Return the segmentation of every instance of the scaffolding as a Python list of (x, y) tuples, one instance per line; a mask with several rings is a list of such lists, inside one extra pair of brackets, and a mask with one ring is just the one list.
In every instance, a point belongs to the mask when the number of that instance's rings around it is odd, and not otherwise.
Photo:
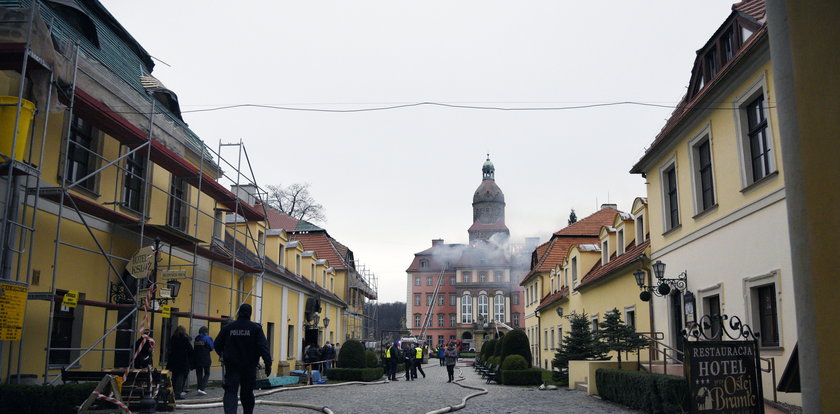
[[(170, 149), (162, 136), (177, 141), (170, 125), (185, 129), (187, 124), (158, 104), (154, 94), (163, 87), (158, 83), (147, 87), (143, 99), (145, 106), (129, 105), (117, 112), (77, 89), (78, 76), (85, 76), (94, 82), (102, 75), (80, 65), (81, 47), (77, 41), (60, 59), (71, 61), (72, 77), (60, 80), (53, 66), (32, 48), (34, 31), (40, 20), (40, 8), (37, 0), (29, 7), (27, 20), (0, 22), (4, 24), (24, 24), (27, 28), (24, 43), (18, 48), (4, 48), (6, 57), (20, 57), (20, 64), (12, 69), (20, 72), (12, 149), (17, 143), (26, 84), (29, 79), (45, 79), (46, 97), (36, 108), (42, 119), (33, 119), (28, 141), (40, 136), (40, 146), (31, 145), (23, 159), (16, 158), (15, 151), (2, 155), (0, 189), (4, 209), (1, 229), (0, 281), (13, 281), (29, 287), (31, 283), (38, 213), (45, 214), (40, 204), (49, 202), (56, 220), (49, 290), (28, 293), (27, 301), (45, 301), (50, 302), (42, 383), (53, 383), (61, 377), (51, 374), (51, 355), (57, 352), (79, 355), (62, 366), (72, 367), (91, 352), (101, 352), (100, 369), (105, 369), (105, 352), (121, 352), (134, 356), (136, 335), (141, 330), (139, 313), (152, 314), (160, 311), (143, 307), (141, 282), (130, 283), (123, 270), (132, 259), (116, 253), (115, 239), (135, 238), (137, 249), (152, 245), (154, 268), (146, 287), (154, 299), (157, 288), (164, 286), (157, 281), (157, 269), (187, 269), (191, 287), (189, 312), (171, 312), (177, 316), (188, 318), (191, 330), (195, 319), (220, 323), (226, 319), (196, 313), (196, 289), (201, 285), (228, 290), (229, 317), (240, 304), (253, 298), (259, 307), (262, 300), (260, 288), (265, 271), (263, 254), (256, 255), (257, 263), (247, 263), (238, 256), (237, 242), (256, 252), (264, 252), (263, 241), (254, 235), (248, 223), (265, 221), (265, 192), (258, 186), (243, 142), (220, 143), (217, 152), (200, 143), (181, 142), (199, 162), (197, 167)], [(80, 298), (77, 303), (103, 309), (103, 334), (91, 344), (73, 347), (56, 347), (53, 343), (55, 312), (67, 292), (58, 291), (57, 283), (67, 252), (62, 247), (99, 256), (107, 266), (103, 300)], [(146, 115), (149, 130), (144, 134), (136, 125), (129, 125), (127, 133), (109, 136), (119, 143), (119, 155), (110, 160), (98, 151), (70, 142), (72, 122), (67, 122), (60, 134), (62, 163), (58, 185), (47, 186), (41, 176), (48, 139), (49, 119), (55, 93), (64, 97), (66, 116), (72, 119), (81, 111), (110, 119), (127, 112)], [(20, 379), (28, 323), (40, 322), (24, 320), (18, 343), (0, 341), (0, 377)], [(105, 185), (106, 172), (114, 172), (113, 201), (91, 200), (79, 186), (96, 179), (101, 187)], [(82, 225), (95, 249), (63, 238), (62, 229), (68, 220)], [(159, 191), (168, 202), (166, 224), (154, 224), (151, 201)], [(93, 160), (97, 167), (80, 174), (73, 174), (69, 157), (70, 151)], [(129, 346), (107, 347), (104, 340), (115, 332), (129, 333)], [(169, 189), (154, 182), (151, 172), (156, 167), (166, 170), (172, 178)], [(213, 282), (213, 264), (224, 264), (229, 272), (229, 284)], [(199, 259), (208, 261), (210, 270), (205, 279), (196, 276)], [(213, 222), (210, 241), (200, 240), (206, 229), (200, 222)], [(126, 180), (140, 185), (142, 195), (125, 190)], [(241, 282), (247, 274), (255, 279), (248, 291), (241, 289)], [(202, 198), (213, 200), (212, 215), (202, 208)], [(222, 151), (236, 150), (236, 158), (232, 163), (222, 156)], [(128, 193), (141, 199), (138, 205), (127, 206)], [(168, 264), (158, 264), (159, 255), (168, 248)], [(109, 311), (115, 310), (122, 314), (109, 323)], [(225, 248), (225, 238), (233, 237), (233, 249)], [(172, 264), (175, 255), (187, 264)], [(109, 243), (100, 241), (104, 227)], [(77, 107), (80, 96), (84, 102), (84, 110)], [(198, 190), (193, 198), (187, 184)], [(214, 295), (207, 293), (207, 309)], [(150, 78), (149, 74), (140, 72), (137, 77)], [(243, 276), (237, 284), (237, 273)]]

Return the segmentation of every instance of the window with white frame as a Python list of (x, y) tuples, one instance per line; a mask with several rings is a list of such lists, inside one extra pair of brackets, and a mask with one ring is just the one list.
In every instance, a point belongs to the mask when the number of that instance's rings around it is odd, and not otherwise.
[(477, 307), (478, 307), (477, 312), (479, 318), (483, 318), (483, 320), (487, 321), (488, 309), (488, 296), (481, 294), (478, 296)]
[(426, 294), (426, 306), (431, 306), (433, 302), (433, 295), (431, 294)]
[(444, 306), (445, 304), (445, 295), (441, 294), (438, 297), (438, 306)]
[(420, 306), (421, 301), (421, 297), (420, 294), (415, 294), (414, 297), (414, 305), (416, 306)]
[(645, 236), (646, 236), (644, 228), (644, 214), (639, 214), (635, 220), (635, 227), (636, 233), (635, 244), (638, 245), (645, 241)]
[(504, 280), (504, 272), (500, 271), (495, 271), (494, 274), (494, 282), (503, 282)]
[(520, 322), (519, 321), (519, 314), (520, 313), (516, 312), (512, 314), (513, 324), (514, 327), (519, 327)]
[(461, 323), (472, 323), (472, 301), (470, 295), (464, 295), (461, 299)]
[(740, 129), (740, 146), (743, 168), (744, 188), (776, 172), (776, 167), (772, 136), (768, 116), (768, 109), (765, 82), (763, 77), (735, 102), (739, 110), (735, 113)]
[(599, 319), (597, 314), (591, 316), (591, 331), (596, 333), (599, 329)]
[(623, 254), (625, 250), (624, 231), (623, 227), (622, 229), (617, 230), (617, 247), (616, 245), (617, 252), (617, 256)]
[(464, 283), (471, 283), (472, 281), (471, 276), (471, 272), (467, 271), (466, 271), (462, 273)]
[(487, 278), (488, 272), (484, 271), (480, 271), (482, 272), (479, 272), (479, 282), (484, 283), (488, 282), (487, 281)]
[(577, 257), (573, 257), (571, 260), (572, 274), (572, 284), (576, 286), (577, 280)]
[(557, 347), (560, 348), (562, 347), (563, 339), (562, 331), (562, 327), (561, 326), (557, 326)]
[(511, 299), (512, 305), (519, 305), (519, 292), (512, 292), (511, 295)]
[(456, 306), (457, 302), (457, 296), (455, 295), (450, 295), (450, 301), (449, 305), (452, 306)]
[(494, 298), (494, 321), (505, 323), (505, 299), (503, 295), (497, 294)]
[(692, 171), (694, 184), (695, 212), (698, 214), (705, 211), (713, 207), (716, 203), (714, 191), (711, 140), (708, 134), (704, 134), (690, 142), (691, 148)]
[(778, 323), (778, 314), (775, 283), (752, 288), (753, 292), (752, 296), (755, 303), (753, 307), (756, 312), (756, 317), (752, 318), (759, 323), (753, 325), (758, 327), (761, 334), (760, 339), (761, 346), (766, 347), (777, 347), (780, 345)]
[(661, 173), (663, 200), (663, 207), (665, 223), (665, 230), (667, 231), (679, 226), (680, 224), (676, 166), (673, 161), (662, 169)]
[(543, 345), (543, 349), (546, 350), (548, 349), (548, 331), (549, 330), (545, 329), (543, 331), (544, 336)]
[(414, 327), (418, 327), (419, 328), (421, 324), (421, 314), (417, 313), (415, 314), (414, 315)]
[(427, 276), (427, 286), (432, 286), (433, 284), (433, 276)]
[(624, 321), (625, 325), (631, 328), (635, 331), (636, 327), (635, 306), (624, 307)]
[(428, 261), (426, 260), (421, 260), (420, 263), (420, 268), (424, 268), (422, 269), (428, 268)]
[(609, 243), (606, 239), (602, 241), (601, 246), (602, 253), (601, 256), (601, 263), (602, 265), (606, 265), (609, 261)]
[(452, 313), (449, 314), (450, 323), (450, 327), (455, 327), (456, 325), (456, 314)]
[(555, 330), (552, 326), (552, 328), (550, 328), (550, 349), (553, 350), (555, 349)]
[(438, 320), (437, 326), (440, 327), (444, 327), (444, 315), (443, 313), (439, 313), (437, 316), (437, 322)]

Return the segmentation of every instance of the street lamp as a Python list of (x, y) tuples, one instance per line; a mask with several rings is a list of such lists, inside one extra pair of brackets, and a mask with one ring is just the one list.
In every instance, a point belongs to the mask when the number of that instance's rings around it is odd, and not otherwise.
[(329, 317), (328, 316), (323, 319), (324, 329), (328, 328), (330, 321)]
[(641, 300), (647, 302), (655, 295), (660, 297), (668, 295), (673, 290), (681, 291), (687, 289), (687, 273), (685, 270), (674, 278), (664, 278), (666, 264), (658, 260), (651, 265), (656, 281), (654, 285), (645, 286), (645, 280), (646, 272), (641, 269), (637, 270), (633, 274), (637, 284), (642, 291), (639, 296)]

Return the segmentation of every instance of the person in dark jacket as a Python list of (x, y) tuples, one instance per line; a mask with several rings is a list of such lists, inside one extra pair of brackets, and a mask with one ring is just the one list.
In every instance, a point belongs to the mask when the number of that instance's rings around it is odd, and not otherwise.
[(199, 334), (195, 337), (194, 344), (194, 367), (196, 371), (197, 383), (197, 392), (202, 395), (207, 395), (205, 390), (209, 378), (211, 361), (210, 354), (214, 347), (214, 342), (207, 334), (209, 329), (205, 326), (199, 327)]
[(328, 370), (334, 366), (336, 357), (336, 353), (334, 348), (328, 341), (322, 350), (322, 357), (325, 361), (324, 366), (324, 371)]
[[(133, 364), (135, 369), (145, 369), (151, 367), (153, 364), (152, 347), (152, 343), (147, 339), (145, 343), (143, 343), (144, 339), (142, 335), (135, 343), (135, 349), (140, 349), (140, 350), (135, 359)], [(151, 330), (146, 329), (142, 331), (144, 335), (151, 336)]]
[(441, 345), (438, 346), (437, 355), (439, 360), (439, 364), (440, 366), (444, 366), (445, 351), (445, 346)]
[(183, 398), (187, 395), (185, 388), (189, 372), (191, 368), (190, 363), (192, 356), (193, 349), (190, 343), (190, 339), (186, 332), (186, 329), (182, 326), (178, 326), (170, 341), (168, 352), (166, 368), (172, 372), (172, 378), (174, 393), (176, 398)]
[(412, 374), (415, 379), (418, 371), (424, 378), (426, 377), (425, 373), (422, 368), (423, 361), (425, 349), (418, 344), (414, 349), (415, 355), (415, 359), (412, 368)]
[(447, 367), (448, 378), (449, 378), (447, 382), (451, 382), (454, 381), (454, 368), (457, 362), (458, 356), (458, 352), (455, 348), (454, 344), (450, 343), (447, 349), (444, 354), (446, 369)]
[(312, 370), (320, 370), (320, 364), (315, 363), (322, 360), (322, 350), (317, 344), (313, 343), (308, 346), (305, 351), (304, 356), (304, 362), (308, 364), (312, 364), (311, 367)]
[(414, 356), (415, 354), (410, 344), (405, 344), (402, 349), (404, 360), (406, 376), (406, 380), (409, 381), (416, 379), (416, 369), (414, 369)]
[(270, 375), (272, 361), (266, 337), (260, 325), (250, 321), (252, 310), (250, 304), (242, 304), (239, 308), (236, 321), (230, 323), (223, 327), (215, 339), (215, 351), (222, 357), (225, 369), (223, 406), (225, 414), (237, 414), (237, 392), (245, 414), (253, 414), (255, 402), (253, 391), (256, 380), (256, 369), (261, 356), (264, 362), (266, 376)]
[(399, 358), (399, 353), (397, 348), (391, 343), (387, 343), (383, 356), (383, 359), (386, 365), (386, 374), (387, 378), (391, 381), (397, 381), (396, 376), (396, 368)]

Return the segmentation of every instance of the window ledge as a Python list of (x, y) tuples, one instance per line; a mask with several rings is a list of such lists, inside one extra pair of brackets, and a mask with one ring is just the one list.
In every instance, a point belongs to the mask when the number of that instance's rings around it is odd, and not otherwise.
[(741, 194), (745, 194), (756, 188), (760, 187), (767, 182), (775, 179), (778, 174), (778, 170), (775, 171), (752, 183), (740, 190)]
[[(78, 185), (70, 189), (70, 191), (75, 191), (80, 193), (83, 195), (90, 197), (94, 199), (98, 199), (101, 195), (101, 194), (94, 190), (89, 189), (80, 185)], [(66, 186), (67, 185), (72, 184), (69, 182), (65, 181)]]
[(673, 227), (662, 233), (662, 236), (667, 236), (673, 233), (675, 233), (681, 229), (681, 224), (678, 225)]
[(695, 221), (701, 219), (706, 216), (711, 214), (718, 209), (718, 204), (716, 203), (692, 217)]
[(778, 353), (780, 354), (784, 352), (784, 347), (782, 346), (759, 346), (759, 350), (763, 352), (770, 352), (774, 354)]

